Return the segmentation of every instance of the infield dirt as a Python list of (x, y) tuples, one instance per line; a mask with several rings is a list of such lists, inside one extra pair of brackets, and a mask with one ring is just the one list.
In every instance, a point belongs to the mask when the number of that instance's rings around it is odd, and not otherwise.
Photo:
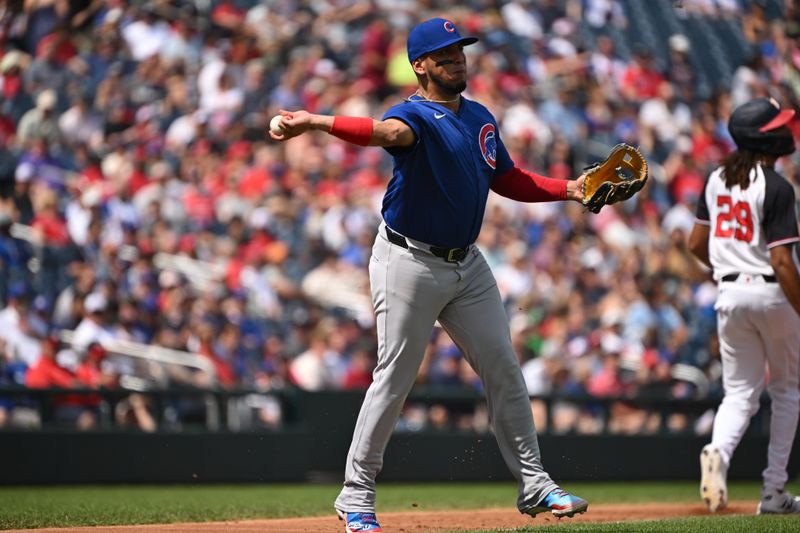
[[(534, 525), (541, 526), (557, 524), (559, 520), (550, 515), (541, 514), (534, 518), (519, 514), (515, 509), (483, 509), (479, 510), (435, 511), (415, 511), (378, 513), (383, 530), (389, 533), (418, 533), (460, 530), (478, 530), (512, 528)], [(9, 530), (43, 533), (67, 532), (74, 533), (101, 533), (105, 532), (152, 533), (163, 531), (174, 533), (180, 532), (283, 533), (341, 533), (343, 529), (342, 522), (332, 515), (324, 517), (252, 520), (221, 522), (60, 528), (49, 528), (33, 530)], [(707, 508), (701, 504), (674, 503), (660, 504), (629, 504), (604, 504), (590, 505), (588, 512), (562, 521), (588, 522), (606, 522), (647, 520), (705, 515), (709, 514)], [(716, 514), (754, 514), (757, 501), (736, 501)]]

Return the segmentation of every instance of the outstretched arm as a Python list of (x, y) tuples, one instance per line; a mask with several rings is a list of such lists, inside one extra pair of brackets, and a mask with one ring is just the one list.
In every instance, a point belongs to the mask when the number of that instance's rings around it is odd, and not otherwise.
[(395, 119), (389, 119), (381, 121), (369, 118), (336, 116), (312, 114), (302, 110), (292, 112), (280, 110), (281, 117), (280, 126), (283, 132), (279, 134), (269, 131), (270, 138), (277, 141), (284, 141), (302, 134), (311, 130), (320, 130), (352, 143), (364, 146), (399, 147), (410, 147), (415, 141), (415, 135), (410, 127), (402, 121)]

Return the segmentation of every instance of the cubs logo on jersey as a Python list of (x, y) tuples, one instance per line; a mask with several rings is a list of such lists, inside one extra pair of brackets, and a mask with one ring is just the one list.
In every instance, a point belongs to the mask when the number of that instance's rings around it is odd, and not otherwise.
[(479, 135), (479, 145), (481, 153), (485, 161), (492, 169), (496, 169), (497, 140), (495, 126), (490, 123), (482, 125)]

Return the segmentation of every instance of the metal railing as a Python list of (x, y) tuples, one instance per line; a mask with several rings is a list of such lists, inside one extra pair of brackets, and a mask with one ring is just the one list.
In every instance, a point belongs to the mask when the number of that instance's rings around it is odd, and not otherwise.
[[(177, 350), (149, 344), (143, 344), (121, 339), (103, 341), (102, 346), (111, 355), (121, 356), (164, 365), (172, 365), (200, 371), (205, 374), (211, 387), (215, 387), (218, 383), (217, 371), (212, 361), (199, 354)], [(134, 392), (152, 392), (154, 388), (146, 378), (132, 374), (120, 375), (119, 383), (120, 389), (116, 390), (110, 389), (111, 397), (115, 398), (121, 390), (123, 395), (128, 395)], [(205, 406), (205, 419), (207, 428), (213, 430), (219, 428), (221, 415), (219, 403), (212, 393), (204, 392), (201, 396)], [(61, 340), (78, 352), (82, 352), (87, 347), (77, 343), (75, 332), (71, 330), (62, 330), (59, 334)], [(191, 396), (199, 395), (196, 390), (191, 390)], [(163, 415), (163, 409), (156, 409), (157, 413)], [(167, 392), (175, 389), (171, 387), (160, 392)]]
[[(153, 264), (158, 270), (175, 272), (182, 275), (198, 290), (205, 291), (217, 289), (223, 283), (227, 266), (225, 262), (209, 262), (196, 259), (183, 255), (158, 252), (153, 256)], [(19, 223), (13, 223), (10, 228), (10, 236), (28, 242), (35, 248), (42, 248), (45, 244), (42, 235), (31, 226)], [(130, 247), (122, 247), (119, 254), (130, 255)]]
[(172, 271), (183, 275), (193, 286), (202, 291), (213, 290), (219, 287), (224, 280), (226, 268), (226, 264), (222, 262), (210, 262), (198, 260), (187, 256), (159, 252), (154, 255), (153, 260), (153, 264), (157, 269)]
[[(213, 431), (244, 431), (286, 428), (309, 423), (309, 418), (319, 417), (319, 413), (308, 413), (309, 400), (316, 395), (323, 394), (326, 409), (333, 413), (343, 409), (342, 418), (355, 416), (352, 407), (360, 402), (365, 391), (328, 391), (321, 393), (308, 392), (293, 388), (270, 390), (173, 387), (166, 389), (154, 389), (136, 392), (147, 399), (160, 431), (181, 431), (191, 428)], [(554, 412), (565, 405), (591, 411), (602, 425), (593, 434), (611, 434), (615, 432), (609, 424), (616, 406), (623, 405), (632, 409), (638, 409), (660, 418), (660, 424), (656, 433), (694, 433), (691, 424), (680, 430), (670, 429), (667, 424), (669, 417), (676, 414), (695, 419), (714, 410), (719, 404), (721, 398), (672, 398), (659, 394), (605, 397), (596, 397), (584, 394), (554, 394), (543, 396), (532, 396), (530, 401), (542, 403), (547, 422), (552, 421)], [(29, 429), (43, 429), (59, 425), (54, 413), (66, 398), (101, 398), (105, 406), (104, 416), (97, 428), (115, 430), (113, 417), (114, 407), (134, 391), (121, 388), (101, 389), (75, 389), (69, 388), (31, 389), (20, 386), (0, 385), (0, 398), (10, 404), (37, 410), (41, 423), (32, 425)], [(464, 387), (416, 387), (410, 393), (405, 406), (422, 405), (428, 408), (440, 404), (455, 412), (469, 413), (485, 407), (485, 398), (481, 392)], [(208, 419), (194, 419), (188, 422), (170, 418), (170, 411), (180, 404), (190, 404), (203, 402), (214, 409), (206, 409), (204, 416), (213, 418), (211, 424)], [(278, 413), (275, 423), (267, 425), (259, 422), (256, 412), (263, 409)], [(765, 417), (757, 416), (761, 423), (752, 424), (751, 431), (764, 433), (768, 428)], [(548, 423), (537, 428), (542, 435), (563, 433)], [(762, 407), (770, 404), (765, 394), (762, 400)], [(569, 433), (581, 433), (573, 428)]]
[[(109, 341), (105, 341), (101, 344), (108, 353), (142, 359), (159, 363), (183, 366), (200, 370), (208, 374), (214, 385), (217, 381), (217, 374), (213, 362), (199, 354), (172, 349), (150, 344), (143, 344), (120, 339), (116, 339)], [(83, 350), (86, 346), (75, 345), (75, 332), (71, 330), (61, 330), (59, 334), (61, 340), (76, 349)]]
[[(7, 426), (16, 429), (38, 430), (55, 428), (68, 429), (75, 427), (72, 421), (68, 421), (59, 415), (59, 409), (90, 410), (97, 419), (96, 424), (91, 428), (105, 431), (118, 430), (145, 429), (133, 423), (121, 423), (114, 418), (118, 406), (134, 395), (143, 400), (159, 431), (173, 432), (202, 430), (214, 432), (221, 431), (241, 431), (260, 428), (274, 429), (284, 424), (282, 420), (273, 424), (258, 423), (253, 412), (262, 409), (283, 412), (286, 399), (292, 395), (278, 391), (266, 392), (247, 389), (232, 390), (179, 387), (138, 391), (125, 388), (31, 388), (15, 385), (0, 385), (0, 405), (10, 406), (12, 414), (16, 408), (22, 411), (17, 422), (12, 421)], [(201, 412), (193, 412), (186, 416), (182, 411), (194, 411), (201, 406)]]

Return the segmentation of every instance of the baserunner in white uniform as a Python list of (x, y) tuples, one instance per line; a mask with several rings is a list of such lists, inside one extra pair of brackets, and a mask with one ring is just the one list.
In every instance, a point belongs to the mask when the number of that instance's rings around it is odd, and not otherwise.
[(727, 471), (735, 450), (760, 404), (759, 399), (765, 385), (771, 400), (770, 440), (758, 513), (800, 513), (800, 500), (783, 489), (788, 477), (787, 466), (800, 412), (800, 393), (798, 389), (800, 352), (800, 279), (795, 261), (795, 245), (799, 241), (793, 187), (773, 169), (777, 159), (795, 151), (794, 139), (787, 125), (793, 118), (795, 110), (782, 110), (774, 99), (760, 98), (738, 107), (730, 117), (729, 128), (737, 147), (709, 177), (697, 207), (697, 217), (689, 241), (691, 252), (712, 268), (719, 290), (716, 306), (723, 373), (724, 398), (715, 416), (712, 439), (701, 451), (701, 496), (713, 513), (727, 504)]
[(274, 140), (284, 140), (314, 128), (356, 144), (385, 147), (394, 159), (394, 172), (384, 197), (381, 223), (368, 266), (378, 335), (378, 364), (358, 417), (346, 464), (344, 486), (334, 506), (346, 523), (346, 532), (381, 532), (375, 514), (375, 479), (382, 466), (384, 451), (407, 396), (415, 380), (434, 323), (438, 320), (482, 379), (497, 441), (504, 460), (519, 482), (518, 510), (533, 515), (547, 510), (557, 516), (569, 516), (586, 511), (589, 503), (560, 489), (543, 469), (526, 386), (511, 342), (508, 322), (495, 280), (481, 252), (473, 245), (481, 228), (489, 190), (520, 201), (582, 200), (582, 177), (572, 181), (549, 179), (516, 167), (501, 140), (496, 120), (484, 106), (460, 96), (467, 86), (466, 58), (462, 48), (478, 39), (461, 36), (452, 21), (436, 17), (412, 28), (407, 41), (408, 58), (420, 82), (416, 93), (388, 110), (382, 119), (313, 115), (304, 111), (282, 112), (281, 133), (269, 133)]

